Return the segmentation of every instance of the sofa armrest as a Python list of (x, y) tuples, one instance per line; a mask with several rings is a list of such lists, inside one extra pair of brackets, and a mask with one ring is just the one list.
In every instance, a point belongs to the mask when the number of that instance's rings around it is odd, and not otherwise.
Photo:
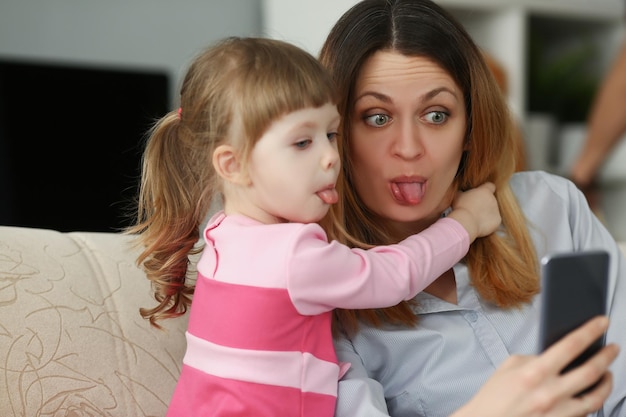
[(9, 227), (0, 227), (0, 416), (53, 416), (61, 415), (84, 416), (160, 416), (164, 415), (178, 377), (185, 348), (186, 317), (168, 320), (164, 324), (166, 331), (155, 330), (138, 314), (139, 307), (156, 305), (144, 273), (135, 264), (136, 252), (130, 246), (130, 236), (113, 233), (62, 233), (50, 230)]

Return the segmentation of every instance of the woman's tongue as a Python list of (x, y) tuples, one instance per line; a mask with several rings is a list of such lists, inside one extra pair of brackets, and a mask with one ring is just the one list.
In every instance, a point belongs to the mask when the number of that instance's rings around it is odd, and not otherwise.
[(415, 204), (419, 203), (422, 199), (424, 194), (424, 183), (420, 182), (394, 182), (391, 186), (392, 192), (396, 200), (406, 203), (411, 204)]

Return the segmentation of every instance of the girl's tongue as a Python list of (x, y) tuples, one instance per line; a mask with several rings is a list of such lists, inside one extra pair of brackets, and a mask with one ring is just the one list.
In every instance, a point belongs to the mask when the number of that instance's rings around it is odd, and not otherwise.
[(337, 203), (338, 199), (338, 193), (336, 189), (332, 188), (333, 189), (328, 189), (320, 191), (317, 194), (322, 201), (327, 204), (333, 204)]
[(391, 189), (395, 199), (401, 202), (412, 204), (417, 204), (422, 200), (424, 193), (424, 183), (420, 182), (395, 182), (391, 184)]

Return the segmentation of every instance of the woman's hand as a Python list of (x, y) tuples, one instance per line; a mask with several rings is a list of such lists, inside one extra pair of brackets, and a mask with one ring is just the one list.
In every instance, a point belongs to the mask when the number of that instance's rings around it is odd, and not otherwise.
[[(527, 356), (513, 355), (504, 362), (469, 403), (455, 413), (450, 417), (502, 417), (575, 417), (584, 416), (599, 409), (612, 390), (612, 375), (607, 369), (617, 356), (619, 349), (615, 344), (608, 345), (582, 365), (565, 374), (559, 374), (563, 368), (606, 331), (608, 324), (607, 317), (599, 317), (591, 320), (565, 337), (538, 356)], [(601, 378), (601, 382), (591, 391), (579, 397), (574, 396)]]

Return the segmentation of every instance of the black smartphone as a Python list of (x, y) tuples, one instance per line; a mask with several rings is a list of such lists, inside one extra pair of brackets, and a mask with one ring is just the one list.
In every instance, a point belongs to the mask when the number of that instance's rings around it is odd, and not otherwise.
[[(542, 285), (541, 298), (540, 347), (542, 351), (576, 328), (580, 326), (593, 317), (606, 314), (608, 274), (609, 268), (609, 253), (603, 250), (549, 254), (541, 260), (541, 279)], [(603, 335), (563, 369), (562, 374), (582, 364), (604, 346), (605, 341)], [(581, 395), (593, 388), (596, 384), (592, 384), (588, 389), (576, 395)]]

